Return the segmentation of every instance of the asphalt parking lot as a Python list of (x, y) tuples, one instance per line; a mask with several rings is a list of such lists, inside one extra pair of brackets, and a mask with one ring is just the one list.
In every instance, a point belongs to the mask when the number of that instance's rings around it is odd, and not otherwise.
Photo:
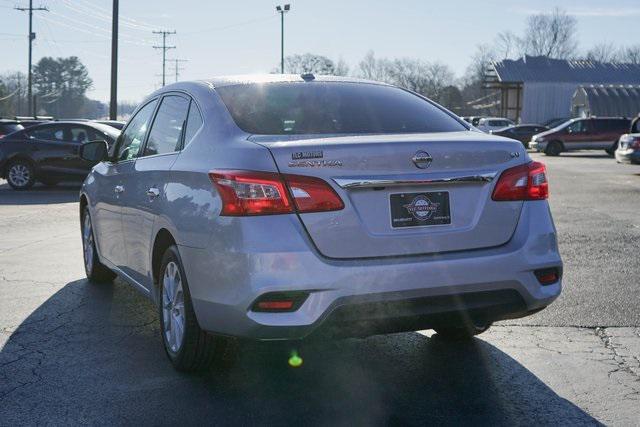
[(552, 158), (532, 154), (547, 164), (551, 183), (551, 204), (565, 266), (564, 289), (561, 298), (548, 309), (528, 318), (499, 324), (470, 343), (447, 344), (428, 331), (314, 344), (300, 349), (304, 362), (300, 369), (287, 366), (286, 348), (255, 344), (242, 345), (239, 360), (225, 370), (190, 376), (174, 372), (162, 352), (156, 313), (149, 303), (119, 280), (108, 286), (93, 285), (84, 279), (78, 219), (77, 186), (65, 186), (51, 190), (39, 187), (24, 193), (13, 192), (0, 180), (0, 425), (37, 424), (278, 424), (437, 424), (476, 423), (506, 425), (587, 424), (640, 425), (640, 166), (618, 165), (604, 154), (583, 152)]

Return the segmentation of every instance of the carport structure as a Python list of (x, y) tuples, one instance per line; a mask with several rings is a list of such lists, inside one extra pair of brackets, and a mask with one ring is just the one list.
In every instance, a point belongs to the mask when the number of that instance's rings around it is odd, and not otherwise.
[(566, 60), (554, 59), (542, 56), (525, 56), (516, 60), (506, 59), (491, 63), (485, 73), (484, 88), (496, 90), (500, 115), (524, 123), (541, 123), (554, 118), (568, 117), (572, 115), (572, 101), (578, 87), (622, 85), (627, 86), (640, 86), (640, 64), (605, 63), (587, 60)]
[(579, 117), (597, 116), (606, 117), (633, 117), (640, 113), (640, 86), (626, 85), (590, 85), (588, 86), (580, 86), (574, 94), (572, 102), (572, 111), (574, 116)]

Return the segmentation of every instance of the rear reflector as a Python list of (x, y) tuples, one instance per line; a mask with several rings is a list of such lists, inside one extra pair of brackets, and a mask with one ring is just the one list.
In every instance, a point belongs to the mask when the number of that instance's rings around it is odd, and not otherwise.
[(542, 269), (534, 271), (536, 277), (541, 285), (549, 285), (558, 282), (560, 278), (560, 269), (553, 267), (555, 268), (550, 268)]
[(305, 292), (299, 292), (271, 292), (260, 296), (253, 304), (251, 310), (255, 312), (292, 312), (298, 310), (307, 298), (309, 293)]
[(217, 188), (222, 199), (222, 216), (241, 216), (291, 213), (295, 211), (299, 213), (322, 212), (344, 209), (344, 203), (330, 185), (321, 179), (313, 177), (296, 175), (281, 175), (276, 172), (265, 172), (232, 170), (210, 171), (209, 176)]
[(545, 165), (539, 162), (531, 162), (527, 164), (518, 166), (505, 170), (501, 175), (493, 191), (492, 199), (496, 201), (538, 200), (543, 200), (548, 198), (548, 184), (546, 176), (546, 169)]

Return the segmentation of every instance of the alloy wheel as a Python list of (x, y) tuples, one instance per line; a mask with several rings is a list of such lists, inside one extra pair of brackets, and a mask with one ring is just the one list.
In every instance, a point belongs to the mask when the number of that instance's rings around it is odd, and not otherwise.
[(90, 273), (92, 269), (93, 265), (94, 253), (94, 243), (91, 222), (90, 215), (86, 213), (84, 218), (83, 229), (83, 250), (85, 266), (88, 273)]
[(27, 186), (31, 178), (31, 172), (29, 168), (25, 165), (21, 163), (18, 163), (11, 166), (8, 173), (8, 180), (16, 187), (23, 187)]
[(172, 261), (166, 265), (163, 276), (162, 283), (162, 297), (163, 331), (167, 347), (175, 354), (181, 349), (183, 342), (186, 322), (183, 286), (180, 271), (176, 263)]

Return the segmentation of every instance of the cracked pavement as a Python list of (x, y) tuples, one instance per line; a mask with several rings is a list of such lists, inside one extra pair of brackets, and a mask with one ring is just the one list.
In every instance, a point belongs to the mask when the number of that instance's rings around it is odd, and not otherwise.
[(546, 310), (528, 318), (499, 323), (470, 343), (446, 343), (429, 331), (303, 345), (299, 349), (305, 364), (296, 370), (286, 364), (289, 346), (243, 343), (238, 361), (224, 370), (189, 376), (174, 372), (163, 354), (154, 307), (121, 280), (105, 287), (84, 281), (75, 186), (14, 193), (0, 180), (0, 426), (35, 424), (301, 424), (455, 424), (538, 425), (577, 424), (640, 425), (640, 296), (638, 254), (640, 243), (640, 167), (618, 165), (598, 153), (578, 154), (553, 159), (540, 156), (549, 168), (552, 196), (551, 203), (565, 264), (565, 288), (560, 299)]

